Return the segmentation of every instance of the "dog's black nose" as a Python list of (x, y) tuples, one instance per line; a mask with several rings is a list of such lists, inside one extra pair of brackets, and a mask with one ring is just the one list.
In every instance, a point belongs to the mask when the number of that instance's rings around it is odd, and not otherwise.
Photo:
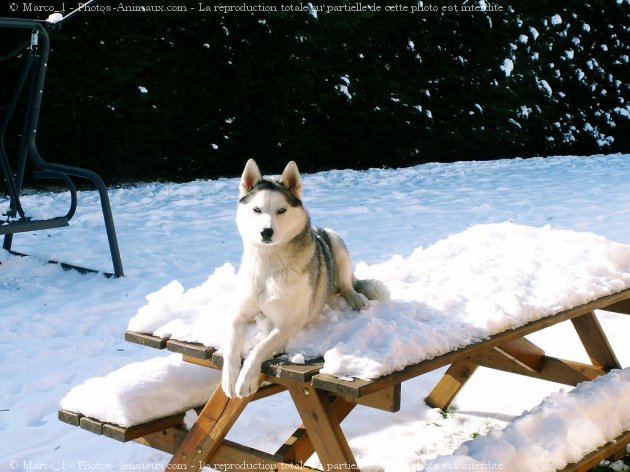
[(270, 242), (272, 239), (274, 232), (275, 231), (271, 228), (265, 228), (265, 229), (261, 231), (261, 236), (263, 241), (266, 242)]

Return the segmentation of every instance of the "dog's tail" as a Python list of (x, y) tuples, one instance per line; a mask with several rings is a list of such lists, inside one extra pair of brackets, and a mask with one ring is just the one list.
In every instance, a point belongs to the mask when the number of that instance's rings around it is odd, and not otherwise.
[(378, 280), (372, 279), (368, 279), (366, 280), (355, 280), (354, 285), (354, 289), (358, 292), (366, 296), (370, 300), (376, 300), (380, 302), (385, 302), (390, 300), (390, 291), (384, 283)]

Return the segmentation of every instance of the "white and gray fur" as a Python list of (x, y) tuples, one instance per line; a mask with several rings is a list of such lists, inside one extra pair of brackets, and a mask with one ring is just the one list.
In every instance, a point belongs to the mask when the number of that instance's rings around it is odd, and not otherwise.
[[(246, 165), (241, 180), (236, 222), (243, 241), (244, 249), (239, 274), (242, 297), (239, 308), (232, 315), (230, 332), (223, 347), (224, 360), (222, 386), (227, 396), (243, 398), (254, 393), (258, 387), (262, 362), (281, 352), (288, 340), (296, 334), (320, 311), (333, 295), (340, 293), (354, 310), (367, 309), (368, 299), (385, 300), (390, 296), (382, 283), (371, 280), (358, 281), (352, 271), (350, 255), (341, 237), (332, 230), (312, 227), (309, 216), (301, 201), (302, 180), (295, 161), (289, 162), (278, 182), (264, 179), (255, 161), (250, 159)], [(246, 325), (262, 313), (271, 323), (271, 331), (267, 337), (254, 346), (241, 367), (241, 352)]]

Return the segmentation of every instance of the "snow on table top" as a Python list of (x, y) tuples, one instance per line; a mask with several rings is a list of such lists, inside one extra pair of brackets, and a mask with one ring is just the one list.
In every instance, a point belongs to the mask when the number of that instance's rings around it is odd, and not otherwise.
[[(359, 278), (377, 278), (385, 282), (391, 290), (393, 300), (381, 304), (374, 302), (363, 312), (353, 312), (340, 296), (286, 346), (286, 356), (294, 361), (323, 357), (325, 361), (322, 372), (341, 377), (372, 379), (482, 340), (492, 335), (620, 291), (630, 286), (630, 246), (615, 243), (595, 234), (501, 223), (474, 226), (425, 248), (418, 248), (408, 257), (396, 256), (384, 263), (369, 266), (364, 263), (357, 264), (356, 273)], [(226, 333), (228, 316), (239, 296), (236, 270), (230, 263), (219, 268), (200, 286), (187, 290), (175, 280), (159, 291), (147, 296), (147, 302), (129, 322), (128, 329), (220, 348)], [(259, 316), (249, 329), (244, 354), (269, 331), (267, 320)]]
[[(428, 470), (450, 470), (483, 464), (518, 465), (518, 470), (524, 472), (549, 472), (559, 470), (585, 456), (630, 429), (630, 369), (615, 371), (589, 382), (583, 382), (570, 392), (562, 391), (554, 393), (544, 399), (542, 403), (513, 421), (503, 429), (464, 443), (450, 456), (439, 457), (427, 465)], [(611, 414), (613, 404), (615, 413)]]
[(92, 378), (73, 388), (60, 402), (61, 408), (106, 422), (128, 427), (188, 410), (206, 402), (220, 380), (220, 372), (183, 361), (180, 355), (174, 354), (127, 365), (103, 377)]

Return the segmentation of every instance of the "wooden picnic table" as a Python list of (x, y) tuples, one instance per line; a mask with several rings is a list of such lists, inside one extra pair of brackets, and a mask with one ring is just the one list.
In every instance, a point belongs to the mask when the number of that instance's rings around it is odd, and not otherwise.
[[(450, 366), (426, 399), (428, 405), (439, 408), (447, 408), (479, 366), (486, 367), (569, 385), (593, 379), (613, 369), (621, 367), (594, 313), (603, 309), (630, 315), (630, 288), (620, 292), (532, 322), (524, 326), (492, 335), (488, 339), (413, 365), (375, 380), (345, 380), (321, 373), (322, 359), (299, 365), (276, 359), (264, 362), (260, 379), (261, 387), (256, 394), (244, 399), (227, 398), (219, 384), (189, 431), (180, 425), (135, 438), (135, 440), (174, 454), (169, 466), (195, 470), (205, 465), (222, 467), (227, 464), (251, 464), (267, 470), (274, 467), (278, 470), (310, 470), (302, 464), (315, 452), (326, 470), (345, 470), (358, 468), (340, 424), (358, 403), (394, 412), (400, 408), (401, 382), (446, 366)], [(278, 449), (274, 455), (226, 440), (226, 435), (250, 402), (281, 392), (288, 391), (303, 423)], [(524, 337), (570, 319), (590, 359), (590, 364), (547, 356), (543, 350)], [(125, 336), (127, 341), (180, 353), (185, 361), (220, 370), (223, 359), (214, 349), (198, 344), (128, 331)]]

